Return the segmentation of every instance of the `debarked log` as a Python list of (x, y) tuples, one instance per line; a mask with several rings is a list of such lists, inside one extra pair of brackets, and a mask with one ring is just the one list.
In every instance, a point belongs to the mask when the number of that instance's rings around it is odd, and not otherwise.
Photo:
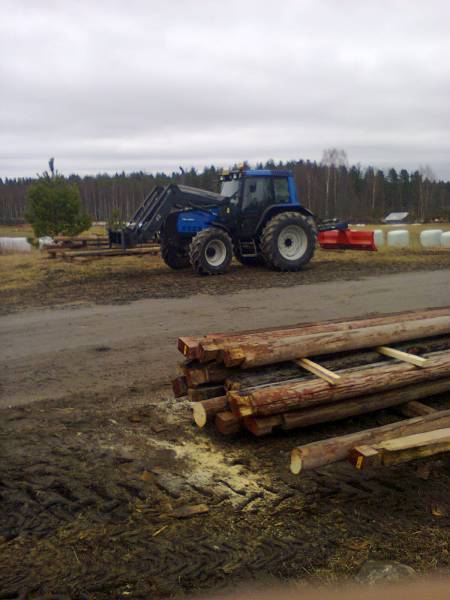
[[(248, 345), (250, 347), (254, 344), (260, 346), (277, 340), (281, 342), (305, 336), (321, 334), (330, 334), (338, 332), (344, 332), (359, 329), (365, 329), (380, 325), (395, 324), (442, 316), (450, 316), (449, 307), (436, 309), (409, 311), (381, 316), (364, 317), (348, 320), (342, 319), (322, 322), (306, 323), (291, 326), (256, 330), (227, 334), (220, 333), (216, 334), (209, 334), (197, 340), (197, 345), (196, 357), (203, 362), (214, 360), (222, 360), (224, 354), (236, 351), (238, 355), (240, 350)], [(239, 364), (235, 355), (234, 360), (235, 364)], [(293, 357), (300, 358), (307, 355)], [(178, 346), (182, 352), (182, 347)]]
[(246, 396), (235, 391), (228, 391), (227, 395), (231, 410), (236, 417), (259, 416), (267, 416), (289, 412), (314, 406), (386, 391), (450, 376), (450, 351), (439, 353), (428, 354), (429, 362), (427, 368), (418, 368), (407, 363), (383, 363), (363, 369), (341, 371), (342, 378), (333, 386), (322, 380), (306, 380), (252, 390)]
[(319, 333), (275, 339), (258, 340), (227, 349), (221, 350), (221, 357), (226, 367), (239, 366), (244, 369), (307, 357), (311, 357), (326, 353), (334, 353), (393, 344), (400, 342), (428, 336), (450, 334), (450, 310), (448, 315), (379, 325), (375, 326), (329, 333)]
[(192, 406), (194, 421), (198, 427), (203, 428), (208, 421), (212, 420), (214, 416), (220, 412), (226, 411), (228, 407), (228, 402), (226, 396), (221, 396), (212, 398), (198, 402), (195, 402)]
[[(274, 428), (281, 427), (284, 431), (323, 423), (331, 422), (399, 405), (407, 406), (417, 400), (434, 396), (450, 390), (450, 378), (444, 378), (437, 381), (422, 383), (386, 392), (374, 394), (351, 400), (347, 400), (268, 417), (245, 417), (243, 421), (245, 427), (255, 435), (260, 436), (270, 434)], [(436, 411), (427, 406), (427, 414)]]
[(353, 447), (361, 445), (368, 445), (399, 437), (450, 427), (450, 410), (436, 412), (432, 414), (389, 424), (381, 427), (373, 428), (354, 433), (310, 443), (293, 449), (291, 453), (290, 469), (293, 474), (298, 474), (304, 470), (316, 468), (339, 461), (345, 460)]
[[(298, 379), (311, 378), (309, 373), (299, 366), (295, 360), (259, 368), (243, 370), (237, 369), (229, 369), (225, 383), (225, 387), (230, 390), (239, 390), (246, 391), (250, 388), (266, 386)], [(384, 359), (379, 353), (373, 350), (360, 350), (360, 351), (334, 355), (321, 355), (320, 364), (334, 371), (383, 362), (392, 362), (388, 358)], [(450, 336), (438, 336), (430, 338), (424, 338), (418, 341), (408, 341), (396, 345), (396, 349), (418, 355), (450, 349)]]

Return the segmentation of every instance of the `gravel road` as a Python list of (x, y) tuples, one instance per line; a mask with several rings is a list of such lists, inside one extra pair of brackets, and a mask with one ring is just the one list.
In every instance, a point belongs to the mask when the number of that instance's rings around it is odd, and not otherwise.
[(386, 313), (404, 310), (450, 305), (450, 269), (370, 277), (356, 281), (347, 281), (241, 291), (220, 296), (196, 295), (185, 298), (153, 298), (120, 305), (99, 305), (75, 308), (71, 307), (25, 311), (0, 317), (0, 335), (2, 342), (0, 349), (0, 407), (24, 404), (39, 400), (59, 399), (78, 390), (82, 392), (110, 392), (114, 395), (133, 387), (155, 389), (167, 384), (180, 357), (176, 349), (176, 340), (179, 335), (192, 335), (214, 331), (226, 331), (283, 325), (305, 321), (356, 316), (371, 313)]

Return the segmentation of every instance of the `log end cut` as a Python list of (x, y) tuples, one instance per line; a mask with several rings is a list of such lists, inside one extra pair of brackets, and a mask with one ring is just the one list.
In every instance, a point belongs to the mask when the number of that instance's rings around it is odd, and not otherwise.
[(203, 428), (206, 424), (207, 420), (207, 415), (206, 411), (201, 402), (197, 402), (192, 405), (193, 412), (193, 417), (194, 421), (199, 428)]
[(297, 448), (294, 448), (291, 453), (290, 470), (292, 474), (297, 475), (301, 472), (302, 468), (302, 461), (303, 463), (301, 449)]

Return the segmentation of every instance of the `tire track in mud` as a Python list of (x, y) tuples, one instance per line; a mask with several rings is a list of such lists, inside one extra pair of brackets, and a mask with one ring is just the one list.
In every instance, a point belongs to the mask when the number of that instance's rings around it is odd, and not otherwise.
[[(7, 551), (0, 556), (0, 575), (3, 597), (45, 598), (46, 592), (76, 598), (111, 598), (111, 590), (136, 598), (222, 587), (232, 582), (265, 577), (285, 578), (311, 575), (318, 570), (329, 569), (329, 563), (344, 551), (347, 569), (367, 555), (366, 546), (374, 552), (390, 552), (399, 559), (411, 546), (411, 557), (417, 556), (428, 542), (433, 553), (441, 548), (446, 519), (436, 520), (430, 513), (431, 504), (447, 498), (449, 475), (446, 465), (435, 464), (426, 480), (418, 478), (415, 464), (360, 474), (347, 464), (331, 465), (297, 478), (288, 472), (286, 459), (293, 440), (279, 437), (254, 444), (245, 439), (239, 444), (194, 431), (183, 413), (162, 415), (167, 429), (161, 430), (161, 403), (123, 408), (87, 400), (73, 409), (73, 401), (48, 410), (40, 406), (4, 411), (0, 423), (0, 443), (5, 452), (0, 467), (0, 539)], [(170, 511), (177, 506), (204, 502), (210, 507), (208, 514), (181, 521), (170, 518)], [(432, 544), (428, 541), (431, 530), (436, 539)], [(89, 570), (80, 568), (87, 561)], [(440, 555), (432, 560), (444, 561)]]

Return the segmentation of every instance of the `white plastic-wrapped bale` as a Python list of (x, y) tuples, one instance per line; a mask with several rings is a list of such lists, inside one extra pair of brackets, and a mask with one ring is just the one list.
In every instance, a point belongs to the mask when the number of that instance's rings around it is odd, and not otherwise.
[(54, 241), (52, 237), (48, 236), (44, 236), (44, 237), (39, 238), (38, 242), (39, 246), (39, 249), (43, 249), (45, 246), (49, 245), (54, 244)]
[(450, 248), (450, 231), (446, 231), (442, 233), (441, 238), (441, 247), (448, 248)]
[(25, 237), (0, 237), (0, 251), (6, 253), (23, 252), (27, 252), (31, 251), (32, 247), (29, 243)]
[(408, 230), (397, 230), (393, 231), (389, 231), (387, 235), (387, 242), (388, 246), (395, 247), (408, 247), (410, 242), (410, 236)]
[(440, 229), (431, 229), (429, 230), (423, 230), (420, 235), (420, 242), (423, 247), (441, 247), (441, 239), (443, 231)]
[(383, 230), (379, 229), (375, 229), (377, 230), (374, 230), (374, 242), (376, 247), (378, 248), (382, 246), (384, 246), (385, 241), (384, 240), (384, 234)]

